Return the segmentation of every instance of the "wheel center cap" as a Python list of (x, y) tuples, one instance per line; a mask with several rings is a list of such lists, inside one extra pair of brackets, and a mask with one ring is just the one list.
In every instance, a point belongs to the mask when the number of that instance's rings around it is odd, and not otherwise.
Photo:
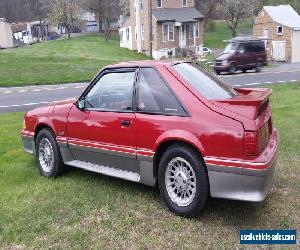
[(44, 153), (44, 157), (45, 161), (48, 161), (50, 157), (50, 153), (51, 155), (50, 150), (49, 148), (45, 148)]
[(176, 181), (177, 179), (176, 185), (178, 189), (183, 190), (186, 188), (187, 182), (187, 177), (185, 173), (180, 171), (181, 172), (178, 172), (176, 176)]

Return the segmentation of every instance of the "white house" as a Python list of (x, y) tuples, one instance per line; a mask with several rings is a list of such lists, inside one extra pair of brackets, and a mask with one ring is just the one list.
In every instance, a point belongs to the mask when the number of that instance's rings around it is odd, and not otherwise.
[(13, 47), (13, 39), (11, 27), (11, 24), (4, 19), (5, 18), (0, 18), (0, 48), (9, 48)]
[(266, 40), (266, 44), (268, 56), (269, 60), (277, 61), (300, 62), (300, 17), (298, 13), (289, 5), (279, 5), (277, 6), (264, 6), (256, 18), (254, 22), (253, 30), (253, 34), (255, 37), (259, 37)]

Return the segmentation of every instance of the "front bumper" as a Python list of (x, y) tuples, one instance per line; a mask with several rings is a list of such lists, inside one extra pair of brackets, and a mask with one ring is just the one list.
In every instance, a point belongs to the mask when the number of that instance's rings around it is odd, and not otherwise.
[(250, 161), (238, 161), (209, 157), (204, 158), (207, 166), (210, 186), (211, 197), (237, 200), (252, 201), (258, 202), (264, 200), (272, 187), (276, 163), (279, 138), (277, 130), (274, 128), (268, 144), (262, 154), (254, 160)]
[(35, 154), (36, 148), (35, 150), (35, 145), (34, 132), (26, 131), (27, 130), (22, 130), (21, 132), (21, 136), (23, 143), (24, 151), (30, 154)]
[(229, 67), (231, 66), (228, 65), (214, 65), (214, 71), (219, 73), (224, 72), (225, 72), (229, 71)]

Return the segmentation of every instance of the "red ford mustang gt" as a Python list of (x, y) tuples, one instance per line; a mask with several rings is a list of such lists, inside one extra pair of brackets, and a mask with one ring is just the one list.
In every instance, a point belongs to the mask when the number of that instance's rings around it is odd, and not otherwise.
[(263, 201), (271, 187), (275, 168), (278, 142), (278, 131), (272, 126), (271, 111), (269, 100), (271, 89), (248, 89), (244, 88), (234, 89), (208, 73), (198, 65), (188, 62), (148, 62), (123, 63), (106, 67), (96, 76), (78, 100), (65, 101), (30, 111), (25, 116), (22, 137), (25, 151), (35, 155), (37, 165), (42, 175), (49, 177), (54, 177), (62, 174), (66, 165), (75, 167), (152, 186), (158, 184), (162, 197), (170, 210), (181, 216), (195, 216), (204, 206), (209, 197), (214, 197), (250, 201)]

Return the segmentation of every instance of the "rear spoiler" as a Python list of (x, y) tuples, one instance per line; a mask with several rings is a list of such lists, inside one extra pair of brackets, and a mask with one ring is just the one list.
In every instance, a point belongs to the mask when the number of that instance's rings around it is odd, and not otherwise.
[(239, 94), (231, 99), (217, 100), (217, 102), (224, 103), (235, 106), (244, 106), (244, 108), (241, 108), (240, 111), (241, 112), (246, 114), (254, 119), (258, 117), (268, 108), (269, 104), (269, 98), (272, 94), (272, 90), (267, 88), (258, 88), (254, 89), (246, 88), (235, 88), (235, 91)]

